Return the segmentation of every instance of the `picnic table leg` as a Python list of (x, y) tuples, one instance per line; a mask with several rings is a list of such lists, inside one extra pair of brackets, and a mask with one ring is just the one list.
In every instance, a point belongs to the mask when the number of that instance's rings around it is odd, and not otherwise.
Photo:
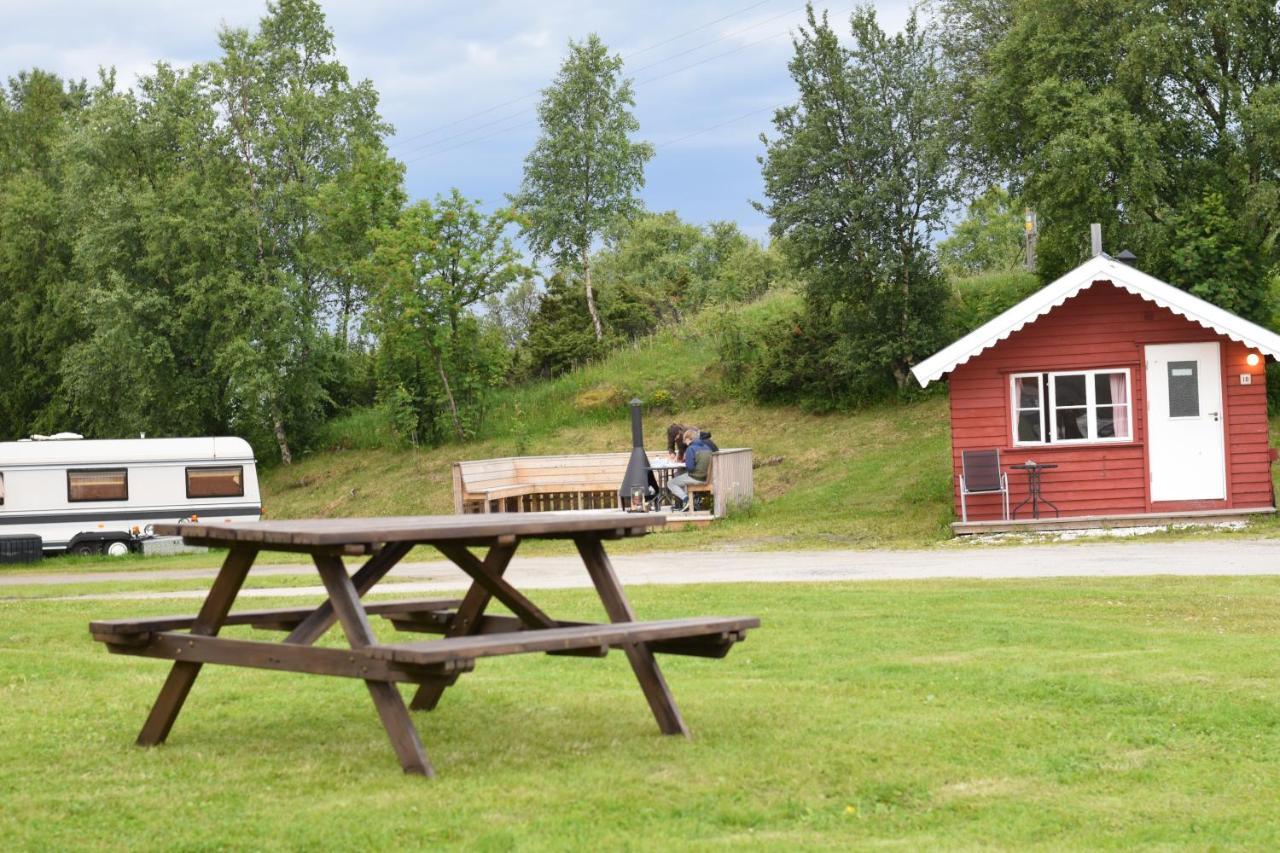
[[(478, 582), (473, 582), (465, 595), (445, 636), (450, 637), (465, 636), (474, 633), (481, 617), (492, 598), (491, 593)], [(410, 704), (412, 710), (433, 710), (437, 705), (444, 691), (456, 681), (456, 676), (448, 676), (421, 683)], [(518, 544), (518, 540), (508, 545), (494, 545), (486, 555), (482, 564), (483, 569), (490, 577), (501, 577), (510, 563)]]
[[(257, 553), (255, 549), (233, 548), (228, 554), (190, 630), (193, 635), (216, 636), (225, 620)], [(173, 665), (136, 741), (140, 746), (153, 746), (164, 742), (176, 719), (202, 666), (200, 662), (178, 661)]]
[[(405, 556), (412, 550), (413, 543), (409, 542), (387, 543), (350, 577), (358, 596), (362, 596), (379, 581)], [(283, 642), (305, 645), (311, 645), (323, 635), (337, 620), (332, 601), (325, 601), (290, 632)]]
[[(625, 644), (624, 650), (662, 733), (670, 735), (680, 734), (688, 737), (690, 733), (676, 705), (670, 690), (652, 652), (645, 643)], [(574, 542), (589, 573), (607, 614), (612, 622), (635, 622), (635, 616), (600, 540), (593, 538), (575, 538)]]
[[(433, 778), (434, 772), (402, 698), (395, 683), (375, 680), (365, 680), (366, 685), (404, 771)], [(313, 558), (337, 616), (352, 648), (360, 648), (377, 643), (367, 616), (360, 602), (359, 595), (340, 557), (315, 553)]]

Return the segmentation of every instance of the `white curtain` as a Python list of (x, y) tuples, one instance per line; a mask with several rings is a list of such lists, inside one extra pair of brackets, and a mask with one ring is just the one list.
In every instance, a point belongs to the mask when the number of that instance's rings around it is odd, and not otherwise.
[(1110, 384), (1111, 398), (1113, 405), (1114, 435), (1118, 438), (1129, 438), (1129, 413), (1127, 385), (1127, 376), (1123, 373), (1115, 373), (1110, 375)]

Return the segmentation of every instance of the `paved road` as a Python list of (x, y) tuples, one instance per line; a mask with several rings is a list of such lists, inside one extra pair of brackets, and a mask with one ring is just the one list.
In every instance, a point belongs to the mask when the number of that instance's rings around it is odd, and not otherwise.
[[(973, 579), (1166, 575), (1280, 575), (1280, 540), (1215, 540), (1153, 543), (1100, 543), (1014, 547), (967, 546), (916, 551), (826, 551), (651, 553), (616, 556), (613, 564), (626, 585), (746, 582), (812, 582), (965, 578)], [(0, 589), (15, 586), (192, 580), (192, 590), (160, 593), (120, 592), (78, 595), (74, 598), (122, 599), (203, 597), (212, 569), (90, 573), (64, 573), (0, 577)], [(515, 558), (509, 571), (515, 585), (530, 588), (587, 587), (588, 579), (576, 556)], [(460, 589), (468, 583), (464, 575), (446, 561), (399, 565), (376, 590), (396, 594)], [(324, 594), (321, 586), (244, 590), (242, 598)], [(253, 570), (256, 577), (312, 575), (314, 569), (306, 565), (269, 565)]]

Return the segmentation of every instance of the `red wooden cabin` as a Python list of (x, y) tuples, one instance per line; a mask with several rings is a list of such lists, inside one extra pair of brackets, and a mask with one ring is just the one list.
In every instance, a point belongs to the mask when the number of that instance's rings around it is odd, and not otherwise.
[[(1028, 474), (1011, 466), (1031, 462), (1058, 466), (1043, 470), (1041, 492), (1068, 520), (1106, 522), (1136, 516), (1168, 518), (1274, 512), (1264, 367), (1266, 358), (1280, 356), (1278, 335), (1103, 254), (1098, 255), (912, 369), (922, 386), (948, 375), (956, 513), (959, 518), (963, 452), (998, 450), (1017, 521), (1030, 518), (1030, 504), (1016, 508), (1028, 495)], [(954, 525), (960, 533), (1005, 526), (1001, 494), (967, 495), (968, 522)], [(1050, 509), (1041, 519), (1058, 517)]]

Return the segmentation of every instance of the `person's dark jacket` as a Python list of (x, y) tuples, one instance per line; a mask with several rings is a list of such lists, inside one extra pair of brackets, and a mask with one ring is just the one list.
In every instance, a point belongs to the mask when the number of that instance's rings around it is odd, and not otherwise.
[[(700, 480), (705, 481), (709, 470), (711, 449), (706, 442), (696, 439), (686, 450), (684, 458), (686, 473)], [(699, 467), (697, 454), (701, 451), (705, 454), (703, 464)]]
[(719, 448), (711, 439), (711, 433), (708, 431), (701, 431), (700, 433), (699, 440), (706, 444), (712, 452), (719, 452)]

